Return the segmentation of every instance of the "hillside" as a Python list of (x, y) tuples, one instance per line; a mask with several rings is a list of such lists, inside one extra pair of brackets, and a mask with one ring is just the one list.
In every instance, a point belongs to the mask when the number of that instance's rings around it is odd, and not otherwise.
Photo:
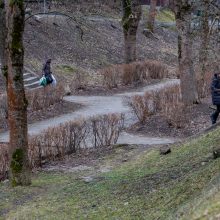
[(218, 129), (188, 142), (173, 146), (171, 154), (161, 156), (157, 147), (149, 148), (146, 146), (130, 145), (116, 145), (111, 148), (97, 149), (78, 156), (71, 156), (64, 161), (46, 165), (41, 172), (34, 175), (32, 187), (26, 188), (20, 187), (13, 189), (7, 187), (7, 182), (0, 184), (0, 196), (1, 194), (0, 207), (1, 219), (113, 219), (219, 219), (220, 209), (219, 196), (220, 178), (219, 173), (220, 159), (213, 159), (212, 152), (213, 148), (218, 147), (220, 129)]
[[(107, 66), (112, 64), (123, 63), (123, 33), (120, 21), (120, 18), (115, 18), (99, 16), (90, 16), (84, 15), (75, 17), (72, 19), (66, 16), (60, 15), (51, 15), (47, 16), (39, 16), (37, 20), (32, 17), (26, 22), (25, 37), (25, 61), (26, 65), (36, 69), (37, 72), (41, 71), (41, 66), (45, 59), (49, 57), (53, 58), (53, 67), (60, 72), (65, 72), (65, 67), (69, 68), (73, 72), (82, 69), (85, 71), (93, 71)], [(159, 27), (156, 31), (155, 35), (150, 38), (146, 38), (142, 33), (144, 28), (143, 20), (141, 25), (140, 25), (137, 38), (138, 40), (137, 48), (138, 60), (152, 59), (161, 61), (171, 66), (172, 67), (176, 65), (177, 60), (176, 56), (177, 52), (176, 42), (177, 36), (175, 32), (169, 29)], [(83, 29), (83, 36), (81, 31), (79, 27)], [(74, 16), (70, 14), (66, 14), (69, 16)], [(72, 20), (76, 19), (77, 23)]]

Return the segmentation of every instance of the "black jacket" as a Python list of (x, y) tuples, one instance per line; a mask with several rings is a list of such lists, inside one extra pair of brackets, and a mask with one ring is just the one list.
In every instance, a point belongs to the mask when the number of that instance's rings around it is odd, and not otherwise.
[(44, 65), (42, 70), (45, 76), (45, 77), (51, 74), (51, 72), (50, 61), (47, 61)]
[(220, 105), (220, 91), (216, 91), (216, 89), (220, 89), (220, 77), (219, 77), (216, 75), (214, 75), (211, 86), (211, 90), (212, 98), (213, 105)]

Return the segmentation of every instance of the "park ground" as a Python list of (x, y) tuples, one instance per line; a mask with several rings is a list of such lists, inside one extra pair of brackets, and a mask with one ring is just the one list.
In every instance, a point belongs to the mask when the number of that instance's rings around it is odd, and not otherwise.
[[(220, 219), (220, 159), (213, 159), (213, 150), (219, 147), (220, 128), (216, 129), (193, 138), (171, 145), (171, 153), (166, 155), (160, 155), (160, 145), (117, 145), (90, 150), (83, 150), (78, 154), (69, 156), (57, 161), (45, 164), (40, 168), (32, 172), (32, 185), (28, 187), (22, 187), (10, 188), (8, 180), (0, 182), (0, 219), (87, 219), (187, 219)], [(86, 88), (96, 87), (92, 92), (99, 91), (96, 84), (90, 85), (92, 80), (98, 83), (96, 71), (110, 64), (123, 62), (122, 49), (122, 41), (123, 37), (121, 25), (117, 19), (112, 20), (106, 19), (96, 20), (86, 19), (84, 41), (80, 41), (79, 32), (69, 32), (74, 26), (71, 22), (67, 24), (64, 19), (54, 20), (49, 19), (47, 24), (44, 19), (38, 20), (30, 20), (27, 25), (25, 34), (26, 54), (26, 65), (40, 74), (42, 63), (47, 53), (54, 60), (53, 67), (59, 80), (68, 81), (72, 80), (77, 73), (83, 73), (86, 77)], [(177, 60), (176, 33), (172, 26), (167, 28), (158, 28), (154, 37), (148, 39), (141, 34), (144, 26), (142, 23), (138, 40), (139, 60), (148, 59), (156, 59), (168, 65), (170, 69), (175, 71)], [(196, 110), (190, 113), (190, 118), (195, 118), (194, 123), (181, 130), (170, 128), (159, 115), (149, 119), (145, 127), (139, 124), (130, 128), (132, 132), (151, 134), (157, 132), (158, 136), (173, 136), (181, 139), (199, 132), (210, 126), (209, 116), (210, 112), (208, 108), (210, 102), (206, 101), (196, 107)], [(70, 106), (66, 103), (60, 103), (58, 107), (54, 106), (44, 112), (36, 112), (30, 115), (30, 122), (41, 120), (67, 113), (73, 109), (77, 109), (82, 106)], [(169, 15), (161, 13), (158, 20), (162, 22), (173, 22)], [(86, 91), (85, 87), (79, 91), (73, 91), (77, 94), (86, 95), (92, 91)], [(100, 91), (110, 96), (109, 91)], [(54, 43), (59, 46), (53, 48)], [(159, 124), (162, 130), (157, 129)], [(68, 40), (63, 42), (63, 38)]]
[(116, 145), (109, 148), (102, 149), (91, 152), (85, 152), (73, 158), (66, 158), (65, 162), (63, 161), (45, 165), (40, 172), (36, 171), (33, 175), (33, 181), (32, 186), (12, 188), (8, 187), (8, 181), (1, 183), (0, 188), (0, 196), (1, 194), (0, 207), (1, 219), (219, 219), (220, 215), (220, 204), (219, 200), (220, 196), (220, 174), (219, 176), (220, 163), (220, 159), (213, 159), (212, 150), (219, 146), (219, 139), (220, 129), (219, 128), (208, 133), (193, 139), (171, 146), (172, 153), (165, 155), (160, 155), (158, 146), (152, 147), (141, 145)]

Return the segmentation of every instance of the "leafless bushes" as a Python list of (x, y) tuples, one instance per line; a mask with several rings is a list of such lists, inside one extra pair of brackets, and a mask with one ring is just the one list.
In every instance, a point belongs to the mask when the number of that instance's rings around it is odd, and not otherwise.
[[(123, 114), (110, 114), (92, 118), (88, 120), (71, 121), (61, 125), (57, 127), (50, 128), (44, 131), (38, 135), (29, 137), (28, 156), (31, 167), (34, 168), (41, 166), (45, 162), (61, 158), (66, 155), (78, 152), (84, 148), (95, 148), (103, 146), (109, 146), (116, 143), (118, 139), (119, 135), (123, 128), (124, 124), (124, 118)], [(0, 145), (0, 180), (5, 178), (8, 170), (9, 162), (8, 153), (6, 145)]]
[(61, 101), (64, 95), (64, 88), (61, 86), (59, 85), (55, 87), (51, 86), (48, 86), (42, 89), (33, 90), (31, 91), (27, 91), (26, 94), (28, 102), (28, 110), (33, 111), (34, 111), (49, 107), (49, 106)]
[(159, 90), (154, 90), (150, 92), (146, 92), (144, 96), (135, 96), (127, 100), (127, 102), (131, 109), (138, 119), (140, 123), (144, 123), (150, 115), (152, 115), (156, 113), (160, 113), (166, 117), (169, 124), (176, 127), (181, 127), (186, 120), (186, 119), (183, 113), (184, 108), (183, 107), (181, 100), (180, 86), (178, 85), (173, 85), (169, 87), (162, 88)]
[(213, 76), (213, 72), (209, 71), (211, 72), (206, 72), (204, 76), (200, 76), (202, 75), (200, 73), (198, 77), (197, 75), (197, 85), (198, 91), (200, 98), (202, 98), (206, 97), (210, 95), (210, 87)]
[(129, 64), (114, 65), (101, 70), (101, 74), (103, 75), (104, 79), (104, 85), (109, 88), (112, 88), (117, 87), (121, 85), (127, 85), (145, 81), (146, 80), (167, 78), (169, 74), (166, 66), (158, 61), (154, 61), (146, 60), (148, 61), (140, 62), (136, 62)]
[(40, 134), (29, 139), (29, 159), (32, 167), (36, 167), (41, 165), (42, 161), (48, 160), (47, 161), (62, 157), (65, 155), (75, 153), (80, 151), (81, 149), (89, 147), (93, 147), (108, 146), (116, 143), (118, 139), (120, 133), (123, 128), (124, 119), (123, 115), (111, 114), (88, 119), (88, 121), (82, 120), (69, 122), (54, 128), (50, 128)]
[(161, 113), (166, 117), (169, 124), (169, 125), (179, 128), (183, 127), (186, 122), (188, 121), (186, 116), (184, 113), (184, 106), (181, 99), (181, 93), (179, 85), (177, 85), (167, 88), (161, 92), (160, 97)]
[(0, 181), (5, 179), (6, 177), (7, 179), (7, 172), (9, 168), (9, 163), (8, 152), (8, 148), (7, 144), (0, 143)]
[(7, 96), (5, 94), (1, 94), (3, 95), (0, 95), (0, 120), (1, 124), (0, 125), (0, 129), (6, 129), (7, 127), (7, 119), (8, 115), (7, 100)]
[(116, 143), (118, 139), (119, 135), (122, 130), (124, 126), (124, 116), (122, 115), (113, 114), (109, 115), (104, 115), (97, 118), (93, 118), (91, 121), (91, 130), (93, 142), (93, 146), (95, 147), (104, 146), (109, 146)]
[(74, 153), (81, 148), (81, 145), (85, 139), (88, 132), (88, 124), (84, 121), (78, 121), (74, 122), (69, 122), (63, 125), (56, 127), (50, 128), (44, 131), (39, 135), (29, 138), (29, 149), (28, 153), (32, 168), (41, 165), (42, 161), (47, 160), (53, 160), (58, 157), (62, 157), (68, 154)]
[(156, 104), (155, 101), (156, 100), (155, 97), (156, 94), (152, 92), (148, 92), (147, 94), (146, 92), (144, 96), (137, 95), (131, 98), (127, 99), (127, 103), (132, 110), (132, 111), (136, 116), (138, 118), (139, 122), (144, 123), (149, 116), (155, 113), (155, 109), (154, 105)]
[[(52, 105), (62, 100), (64, 95), (64, 90), (62, 86), (51, 87), (49, 86), (43, 89), (31, 90), (27, 90), (26, 93), (26, 97), (28, 101), (28, 111), (31, 112), (47, 108)], [(1, 96), (0, 94), (0, 129), (7, 129), (8, 127), (7, 119), (8, 115), (7, 96), (6, 94), (2, 94)]]

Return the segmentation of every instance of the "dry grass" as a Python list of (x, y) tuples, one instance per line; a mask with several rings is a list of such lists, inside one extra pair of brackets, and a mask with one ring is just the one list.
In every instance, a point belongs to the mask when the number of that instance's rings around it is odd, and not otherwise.
[(169, 72), (166, 66), (166, 65), (163, 64), (157, 61), (145, 60), (147, 61), (139, 62), (134, 62), (130, 64), (113, 65), (109, 67), (105, 68), (101, 70), (101, 76), (102, 74), (104, 79), (103, 83), (106, 87), (110, 89), (113, 88), (118, 87), (121, 85), (127, 85), (144, 82), (144, 80), (157, 79), (167, 78), (169, 76)]
[(7, 179), (7, 172), (9, 168), (8, 163), (9, 160), (8, 155), (8, 145), (3, 143), (0, 143), (0, 181), (5, 179), (6, 177)]
[(199, 97), (204, 98), (210, 95), (211, 91), (210, 92), (210, 88), (213, 76), (213, 72), (211, 70), (210, 72), (206, 72), (203, 78), (202, 78), (201, 74), (197, 76), (197, 87), (198, 89)]
[[(43, 109), (45, 109), (54, 104), (59, 102), (63, 99), (64, 93), (64, 88), (61, 86), (51, 87), (53, 86), (49, 86), (42, 89), (38, 89), (30, 91), (31, 90), (26, 91), (26, 97), (28, 101), (28, 111), (31, 112), (37, 111)], [(0, 94), (0, 119), (1, 123), (0, 125), (0, 129), (4, 129), (4, 130), (8, 128), (8, 124), (7, 119), (8, 115), (7, 96), (6, 94), (2, 94), (1, 96)]]
[(28, 91), (26, 94), (28, 102), (28, 110), (30, 111), (34, 111), (46, 108), (62, 100), (64, 95), (64, 88), (60, 85), (59, 85), (55, 87), (51, 86), (48, 86), (42, 89), (32, 90), (34, 91)]
[(181, 98), (180, 86), (178, 85), (174, 85), (169, 87), (145, 93), (143, 97), (138, 95), (128, 99), (127, 102), (128, 105), (131, 109), (138, 119), (140, 123), (144, 123), (148, 117), (154, 114), (159, 113), (160, 113), (166, 117), (169, 124), (175, 127), (182, 127), (185, 122), (186, 122), (186, 118), (183, 111), (184, 110)]
[(7, 122), (8, 113), (7, 102), (7, 96), (5, 94), (1, 94), (3, 95), (0, 95), (0, 119), (1, 123), (0, 125), (0, 129), (6, 129), (8, 127)]

